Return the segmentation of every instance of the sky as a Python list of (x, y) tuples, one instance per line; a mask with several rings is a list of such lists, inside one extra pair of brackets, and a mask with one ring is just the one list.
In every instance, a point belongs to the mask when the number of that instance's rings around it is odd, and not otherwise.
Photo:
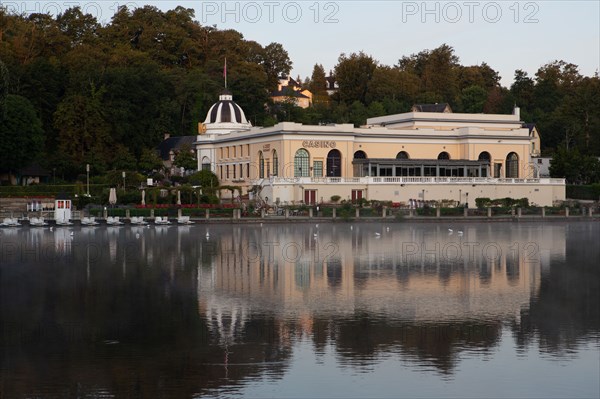
[(66, 0), (46, 1), (0, 0), (7, 7), (17, 8), (20, 12), (43, 11), (55, 12), (76, 5), (107, 23), (118, 6), (125, 5), (131, 8), (150, 4), (166, 11), (179, 5), (194, 9), (196, 18), (202, 25), (215, 25), (220, 29), (234, 29), (242, 33), (246, 39), (256, 41), (263, 45), (273, 42), (281, 43), (288, 52), (293, 64), (292, 76), (310, 77), (315, 63), (321, 63), (327, 72), (334, 68), (340, 55), (363, 51), (382, 64), (393, 66), (400, 58), (445, 44), (452, 46), (462, 65), (476, 65), (485, 62), (500, 73), (502, 86), (511, 86), (516, 68), (524, 70), (533, 77), (540, 66), (555, 60), (562, 60), (578, 65), (582, 75), (591, 76), (600, 69), (600, 0), (578, 1), (390, 1), (341, 0), (335, 1), (272, 0), (242, 1), (104, 0), (76, 1)]

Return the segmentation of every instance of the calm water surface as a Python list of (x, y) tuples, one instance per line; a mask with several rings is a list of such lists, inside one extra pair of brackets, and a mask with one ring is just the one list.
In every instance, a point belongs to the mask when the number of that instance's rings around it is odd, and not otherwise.
[(527, 224), (364, 224), (354, 223), (322, 224), (131, 227), (18, 228), (0, 230), (0, 398), (50, 397), (404, 397), (600, 397), (600, 222)]

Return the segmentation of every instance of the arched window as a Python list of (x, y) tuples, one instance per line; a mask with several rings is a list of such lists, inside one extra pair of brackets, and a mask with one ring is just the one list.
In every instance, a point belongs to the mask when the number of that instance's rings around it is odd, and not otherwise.
[(258, 157), (259, 159), (259, 178), (261, 178), (261, 179), (265, 177), (264, 158), (262, 151), (259, 151)]
[(327, 177), (341, 177), (341, 154), (339, 150), (335, 149), (329, 152), (327, 156), (327, 164), (326, 169), (327, 173)]
[(491, 157), (489, 153), (485, 151), (479, 154), (478, 160), (487, 163), (487, 166), (482, 166), (481, 169), (481, 177), (488, 177), (490, 174), (491, 161)]
[(309, 155), (308, 151), (301, 147), (296, 153), (294, 159), (294, 177), (309, 177)]
[(353, 156), (354, 159), (366, 159), (367, 157), (366, 153), (364, 151), (360, 150), (358, 151), (356, 151)]
[(409, 159), (409, 155), (408, 154), (406, 151), (401, 151), (396, 155), (396, 159)]
[(516, 153), (512, 152), (507, 155), (506, 160), (506, 168), (505, 166), (506, 174), (506, 178), (519, 178), (518, 173), (519, 165), (518, 156)]
[(449, 160), (450, 158), (449, 154), (446, 152), (441, 152), (438, 156), (437, 160)]
[(211, 163), (209, 158), (205, 156), (205, 157), (202, 158), (201, 170), (211, 170)]
[(272, 154), (273, 164), (273, 170), (272, 175), (274, 176), (278, 176), (278, 158), (276, 150), (273, 150)]

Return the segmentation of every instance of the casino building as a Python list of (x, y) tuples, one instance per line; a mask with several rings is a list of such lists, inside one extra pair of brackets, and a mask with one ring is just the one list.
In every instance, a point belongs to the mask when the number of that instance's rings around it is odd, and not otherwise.
[(406, 203), (410, 200), (453, 200), (473, 206), (477, 197), (500, 198), (529, 198), (531, 203), (546, 207), (565, 199), (565, 179), (538, 178), (532, 155), (540, 154), (540, 138), (536, 129), (525, 126), (521, 120), (517, 106), (512, 115), (452, 113), (448, 105), (417, 105), (410, 112), (367, 119), (367, 125), (356, 128), (352, 124), (306, 125), (285, 121), (272, 127), (253, 127), (230, 93), (225, 92), (210, 109), (195, 141), (199, 169), (209, 169), (216, 173), (223, 185), (240, 186), (243, 194), (253, 192), (269, 204), (314, 204), (329, 201), (334, 194), (348, 200), (371, 199)]

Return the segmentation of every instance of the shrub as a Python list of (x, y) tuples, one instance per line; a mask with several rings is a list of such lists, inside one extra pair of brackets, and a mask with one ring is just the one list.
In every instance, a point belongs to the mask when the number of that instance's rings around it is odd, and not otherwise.
[(341, 196), (337, 195), (332, 195), (334, 196), (330, 196), (332, 197), (330, 198), (333, 203), (337, 203), (341, 198)]

